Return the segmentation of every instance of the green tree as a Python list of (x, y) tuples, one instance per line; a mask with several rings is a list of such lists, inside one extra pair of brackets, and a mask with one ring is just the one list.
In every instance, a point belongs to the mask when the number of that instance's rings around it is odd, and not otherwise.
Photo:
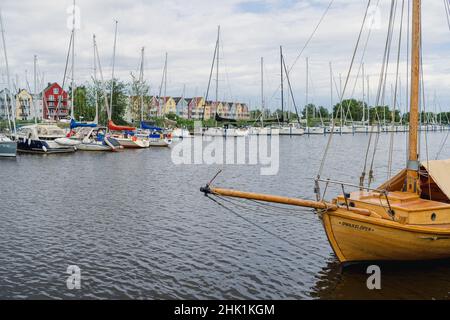
[(339, 119), (343, 118), (348, 120), (359, 121), (363, 118), (363, 107), (367, 107), (366, 104), (361, 101), (354, 99), (348, 99), (342, 101), (342, 107), (340, 102), (333, 107), (333, 112), (335, 119)]
[(76, 119), (87, 121), (91, 121), (94, 120), (95, 114), (95, 105), (88, 98), (88, 90), (86, 85), (76, 87), (74, 95), (74, 114)]

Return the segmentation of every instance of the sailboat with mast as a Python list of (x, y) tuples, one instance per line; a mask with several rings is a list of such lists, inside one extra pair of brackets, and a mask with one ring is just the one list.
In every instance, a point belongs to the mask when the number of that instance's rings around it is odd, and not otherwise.
[[(301, 126), (300, 118), (294, 97), (293, 92), (290, 81), (288, 70), (285, 63), (282, 46), (280, 46), (280, 61), (281, 75), (280, 82), (281, 104), (281, 118), (280, 122), (279, 135), (296, 136), (301, 136), (305, 134), (305, 130)], [(297, 124), (291, 123), (289, 121), (289, 115), (287, 121), (285, 121), (285, 114), (284, 109), (285, 105), (284, 86), (284, 81), (285, 75), (286, 73), (286, 78), (288, 82), (289, 90), (295, 109), (297, 116)]]
[[(374, 261), (413, 261), (446, 259), (450, 257), (450, 160), (420, 161), (418, 144), (419, 130), (419, 111), (421, 68), (421, 0), (412, 0), (411, 90), (408, 153), (408, 159), (404, 170), (377, 188), (366, 187), (362, 184), (352, 186), (360, 189), (356, 192), (346, 193), (344, 188), (352, 185), (336, 181), (324, 180), (318, 175), (315, 189), (317, 197), (316, 201), (244, 192), (235, 190), (216, 188), (209, 184), (201, 189), (206, 195), (232, 197), (304, 207), (314, 208), (321, 220), (331, 246), (340, 262), (347, 263)], [(327, 187), (334, 183), (343, 188), (343, 194), (338, 196), (331, 201), (324, 200), (320, 192), (320, 183), (325, 183)]]
[[(115, 73), (115, 63), (117, 40), (118, 25), (118, 21), (115, 21), (115, 31), (113, 51), (112, 73), (111, 82), (111, 86), (109, 107), (105, 91), (105, 103), (108, 115), (108, 124), (107, 126), (110, 131), (111, 135), (119, 144), (125, 148), (149, 148), (149, 143), (148, 139), (135, 136), (136, 127), (116, 125), (112, 120), (113, 102), (114, 91)], [(100, 70), (100, 74), (102, 78), (102, 82), (104, 83), (102, 73)]]
[[(214, 53), (207, 90), (205, 98), (205, 103), (203, 107), (202, 120), (205, 120), (206, 109), (208, 103), (213, 109), (213, 116), (216, 122), (222, 122), (227, 123), (222, 127), (215, 127), (207, 128), (203, 133), (204, 136), (226, 137), (244, 137), (249, 134), (249, 130), (245, 128), (238, 128), (231, 125), (232, 123), (236, 123), (238, 121), (235, 119), (228, 119), (220, 116), (218, 112), (219, 100), (219, 71), (220, 49), (220, 26), (218, 26), (217, 37)], [(208, 101), (209, 93), (211, 86), (211, 82), (213, 74), (214, 67), (216, 72), (215, 101)]]
[[(144, 66), (145, 50), (144, 46), (141, 50), (141, 57), (139, 75), (139, 79), (137, 84), (139, 96), (140, 113), (141, 115), (140, 128), (136, 132), (136, 137), (148, 140), (150, 147), (169, 147), (172, 143), (172, 133), (165, 133), (163, 129), (153, 125), (148, 124), (144, 120), (144, 93), (145, 89), (144, 74)], [(163, 79), (166, 93), (168, 55), (166, 52), (165, 64), (164, 66)], [(166, 95), (164, 92), (164, 103), (166, 100)], [(160, 93), (162, 89), (162, 85), (161, 84)]]
[[(5, 89), (5, 107), (7, 118), (8, 123), (11, 132), (11, 123), (14, 136), (16, 133), (15, 110), (13, 100), (13, 96), (11, 93), (11, 83), (9, 69), (8, 57), (7, 53), (5, 36), (4, 31), (3, 19), (0, 11), (0, 25), (2, 37), (3, 50), (6, 69), (8, 85), (8, 95), (11, 97), (8, 97)], [(0, 158), (3, 157), (14, 158), (17, 154), (17, 142), (12, 140), (8, 137), (6, 135), (0, 134)]]
[(270, 125), (265, 127), (264, 120), (266, 113), (265, 103), (264, 88), (264, 59), (265, 58), (261, 57), (260, 76), (261, 74), (261, 108), (259, 118), (255, 120), (255, 124), (258, 120), (260, 122), (259, 127), (255, 126), (251, 127), (249, 130), (249, 135), (268, 135), (270, 136), (275, 135), (279, 135), (280, 131), (280, 129), (279, 128), (275, 128)]

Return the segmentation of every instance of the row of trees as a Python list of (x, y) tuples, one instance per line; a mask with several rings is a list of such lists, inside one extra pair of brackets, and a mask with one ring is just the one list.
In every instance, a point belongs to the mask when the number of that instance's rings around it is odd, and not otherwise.
[[(364, 102), (354, 99), (348, 99), (333, 106), (332, 112), (322, 106), (317, 106), (313, 104), (309, 104), (299, 110), (301, 119), (307, 119), (309, 125), (314, 125), (322, 123), (329, 123), (332, 118), (338, 122), (343, 121), (354, 122), (368, 121), (370, 124), (383, 123), (391, 123), (393, 118), (396, 123), (409, 123), (409, 113), (401, 114), (399, 110), (394, 110), (389, 106), (369, 106)], [(420, 116), (422, 123), (435, 123), (450, 124), (450, 112), (435, 113), (429, 112), (422, 112)], [(293, 121), (298, 121), (297, 113), (290, 111), (283, 112), (279, 109), (273, 112), (267, 111), (263, 118), (268, 119), (281, 119)], [(262, 112), (258, 111), (253, 111), (251, 114), (254, 119), (259, 118)]]
[[(99, 105), (99, 122), (106, 125), (107, 119), (105, 92), (109, 105), (111, 85), (115, 85), (112, 100), (112, 118), (115, 123), (120, 124), (126, 124), (125, 115), (128, 103), (128, 97), (130, 94), (134, 96), (144, 95), (148, 97), (149, 88), (145, 83), (141, 83), (136, 77), (132, 77), (132, 83), (127, 83), (118, 80), (108, 81), (103, 88), (101, 83), (93, 81), (78, 87), (75, 91), (75, 115), (77, 119), (90, 120), (94, 119), (96, 103)], [(401, 121), (405, 123), (409, 122), (409, 113), (401, 114), (399, 110), (394, 111), (388, 106), (369, 106), (364, 102), (354, 99), (348, 99), (333, 106), (332, 113), (327, 108), (313, 104), (309, 104), (299, 110), (299, 116), (303, 119), (307, 119), (309, 125), (316, 125), (322, 123), (329, 123), (334, 118), (337, 122), (344, 121), (360, 121), (365, 120), (372, 124), (379, 123), (390, 123), (393, 118), (397, 124)], [(297, 113), (292, 111), (282, 111), (278, 109), (272, 112), (266, 109), (263, 119), (298, 121), (298, 117)], [(445, 124), (450, 124), (450, 112), (436, 113), (426, 112), (422, 112), (420, 120), (424, 123), (428, 123), (439, 122)], [(174, 115), (170, 115), (169, 118), (175, 120), (181, 125), (189, 127), (193, 126), (193, 121), (186, 119), (182, 119)], [(253, 110), (250, 117), (255, 120), (260, 118), (262, 114), (260, 110)]]

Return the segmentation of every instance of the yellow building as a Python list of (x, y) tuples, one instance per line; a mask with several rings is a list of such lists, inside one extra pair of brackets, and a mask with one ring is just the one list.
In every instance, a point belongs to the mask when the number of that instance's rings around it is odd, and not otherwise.
[[(210, 119), (209, 118), (209, 116), (210, 111), (209, 107), (205, 105), (205, 99), (202, 97), (194, 97), (196, 98), (188, 99), (188, 104), (190, 112), (190, 118), (193, 119), (202, 119), (203, 115), (204, 110), (205, 111), (205, 119)], [(206, 118), (207, 115), (208, 117), (208, 118)]]
[(16, 119), (19, 120), (30, 120), (34, 115), (31, 111), (32, 106), (33, 102), (33, 99), (30, 93), (24, 89), (20, 89), (16, 96)]
[(162, 113), (166, 115), (170, 113), (176, 114), (177, 108), (176, 100), (171, 97), (163, 97), (162, 99), (161, 97), (162, 105)]

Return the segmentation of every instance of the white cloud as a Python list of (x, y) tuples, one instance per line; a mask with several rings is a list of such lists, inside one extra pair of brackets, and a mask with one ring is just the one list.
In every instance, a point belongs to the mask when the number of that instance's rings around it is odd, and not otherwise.
[[(169, 72), (168, 95), (181, 95), (184, 84), (188, 95), (203, 95), (206, 88), (216, 35), (217, 24), (221, 24), (223, 47), (220, 81), (220, 97), (228, 99), (238, 99), (256, 104), (260, 101), (259, 68), (260, 56), (265, 57), (266, 99), (273, 108), (277, 107), (279, 94), (275, 94), (279, 81), (279, 45), (283, 45), (287, 63), (292, 63), (314, 28), (329, 2), (328, 0), (271, 0), (263, 1), (245, 0), (209, 1), (205, 0), (133, 1), (80, 0), (76, 3), (81, 9), (82, 28), (77, 32), (76, 51), (76, 72), (77, 82), (83, 82), (92, 76), (92, 33), (97, 35), (105, 75), (109, 77), (114, 33), (114, 19), (119, 19), (119, 30), (117, 58), (117, 74), (124, 80), (129, 80), (130, 71), (136, 70), (139, 63), (140, 47), (146, 46), (146, 77), (156, 93), (161, 79), (165, 51), (169, 52)], [(20, 84), (24, 87), (25, 69), (32, 81), (33, 55), (38, 54), (40, 67), (45, 74), (46, 81), (62, 81), (70, 30), (66, 29), (67, 9), (73, 1), (60, 1), (2, 0), (1, 7), (6, 25), (8, 48), (12, 73), (18, 75)], [(352, 0), (336, 0), (311, 43), (292, 71), (291, 78), (298, 104), (303, 105), (305, 98), (305, 57), (309, 55), (312, 84), (310, 90), (310, 99), (319, 104), (329, 105), (329, 61), (333, 61), (336, 77), (339, 73), (346, 74), (367, 2)], [(449, 89), (450, 85), (448, 59), (450, 48), (448, 41), (450, 33), (446, 25), (443, 2), (436, 0), (424, 2), (424, 62), (426, 85), (430, 95), (436, 92), (443, 107), (450, 101)], [(381, 30), (374, 30), (368, 46), (365, 62), (367, 73), (373, 75), (371, 96), (375, 96), (375, 89), (383, 53), (390, 0), (381, 0)], [(404, 79), (407, 66), (402, 65), (401, 70)], [(395, 45), (391, 61), (395, 61)], [(357, 86), (357, 96), (362, 94)], [(399, 10), (402, 1), (398, 1)]]

